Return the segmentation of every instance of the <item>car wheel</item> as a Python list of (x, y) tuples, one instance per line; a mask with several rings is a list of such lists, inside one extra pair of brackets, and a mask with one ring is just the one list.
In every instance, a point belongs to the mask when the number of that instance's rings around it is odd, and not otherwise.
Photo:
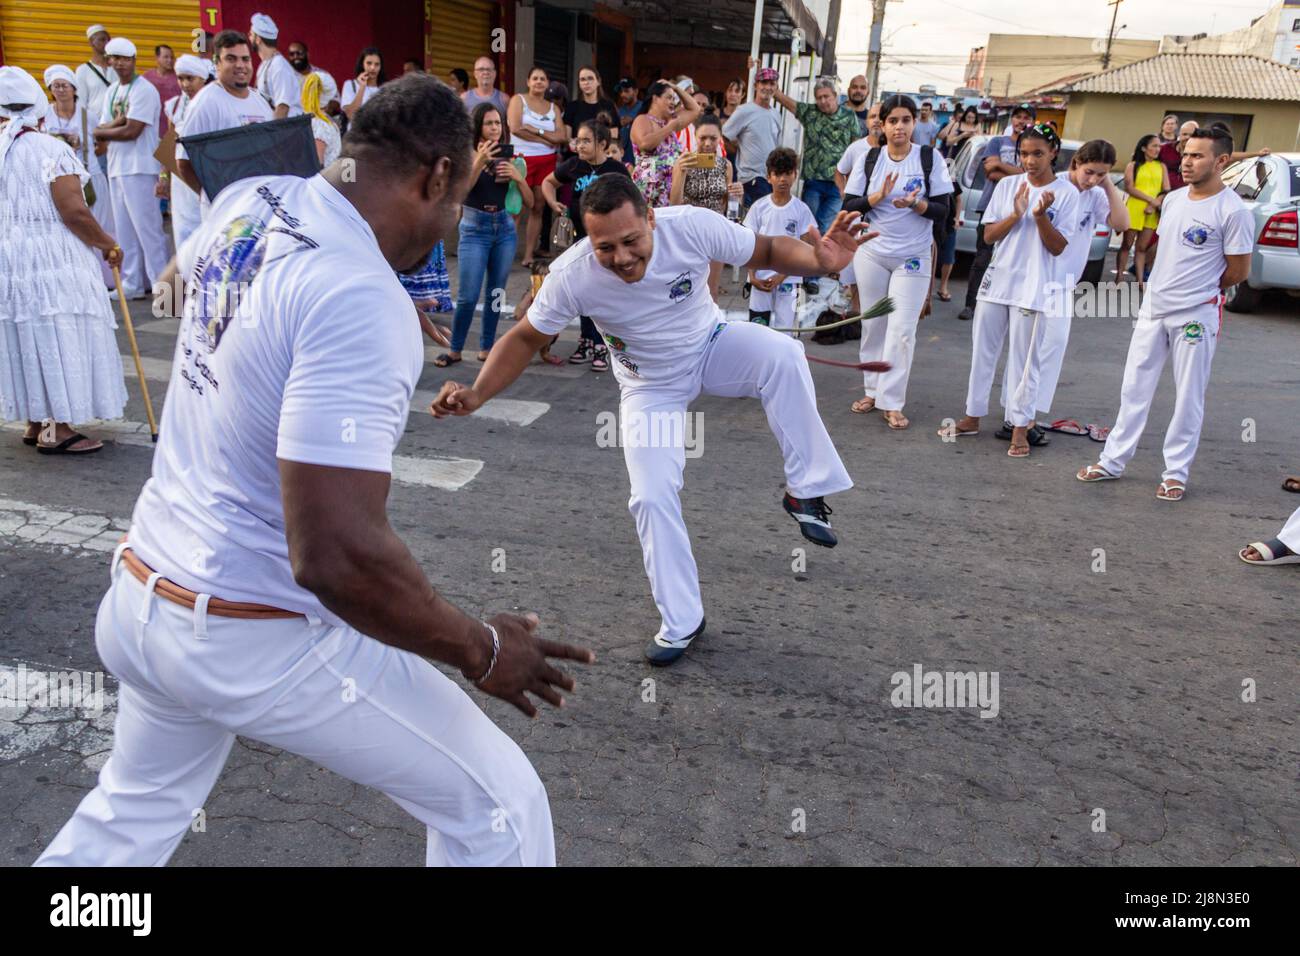
[(1262, 291), (1249, 287), (1244, 281), (1230, 288), (1226, 293), (1224, 306), (1227, 310), (1237, 313), (1248, 313), (1253, 311), (1258, 305), (1262, 296)]

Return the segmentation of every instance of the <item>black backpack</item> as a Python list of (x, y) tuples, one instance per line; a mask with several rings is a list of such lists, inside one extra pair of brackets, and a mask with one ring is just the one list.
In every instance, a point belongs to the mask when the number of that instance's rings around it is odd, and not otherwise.
[[(931, 146), (922, 144), (920, 158), (923, 174), (923, 186), (925, 198), (930, 199), (930, 181), (934, 163), (935, 149)], [(864, 191), (869, 190), (872, 176), (882, 148), (878, 146), (872, 148), (865, 157), (864, 169), (866, 177)], [(948, 235), (948, 217), (941, 221), (933, 221), (933, 235), (936, 246), (942, 247)]]

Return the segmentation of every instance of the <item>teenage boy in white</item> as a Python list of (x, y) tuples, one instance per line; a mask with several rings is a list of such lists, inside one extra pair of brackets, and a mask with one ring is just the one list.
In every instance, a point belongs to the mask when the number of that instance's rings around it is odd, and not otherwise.
[[(1110, 180), (1109, 173), (1116, 160), (1115, 147), (1104, 139), (1086, 142), (1075, 154), (1069, 170), (1056, 173), (1060, 189), (1070, 186), (1078, 191), (1080, 202), (1078, 228), (1070, 239), (1066, 251), (1058, 258), (1059, 279), (1053, 290), (1042, 330), (1041, 363), (1036, 405), (1039, 415), (1046, 416), (1050, 411), (1062, 366), (1071, 327), (1075, 288), (1085, 270), (1094, 232), (1099, 224), (1105, 223), (1111, 231), (1122, 233), (1130, 226), (1126, 198)], [(1019, 382), (1012, 381), (1009, 365), (1003, 377), (1002, 404), (1004, 408), (1010, 407), (1012, 393)], [(1008, 422), (1003, 428), (1010, 439), (1011, 429)], [(1036, 428), (1030, 431), (1029, 440), (1034, 443)]]
[[(793, 150), (782, 147), (772, 151), (767, 160), (766, 172), (773, 191), (754, 202), (744, 220), (744, 226), (759, 235), (796, 237), (810, 243), (816, 241), (815, 219), (809, 207), (800, 199), (791, 194), (798, 167), (798, 158)], [(787, 328), (796, 325), (795, 307), (802, 277), (785, 275), (766, 269), (750, 269), (748, 276), (751, 287), (749, 306), (750, 321), (763, 325)]]
[[(912, 142), (917, 113), (913, 99), (895, 94), (882, 103), (887, 146), (869, 151), (845, 192), (861, 189), (862, 197), (848, 201), (845, 208), (867, 215), (881, 236), (858, 250), (853, 265), (861, 302), (873, 303), (888, 294), (895, 302), (892, 314), (866, 323), (860, 340), (861, 361), (888, 361), (892, 367), (888, 372), (864, 372), (864, 397), (851, 404), (852, 411), (865, 414), (879, 407), (888, 426), (899, 431), (911, 424), (902, 412), (914, 353), (917, 324), (929, 294), (934, 221), (945, 220), (953, 187), (945, 160), (930, 146)], [(928, 184), (924, 173), (927, 161), (930, 166)], [(871, 166), (871, 181), (866, 183), (867, 166)]]
[(784, 455), (787, 490), (782, 503), (808, 541), (831, 548), (837, 543), (823, 497), (853, 487), (819, 415), (813, 384), (801, 343), (751, 322), (726, 323), (707, 290), (711, 261), (792, 275), (820, 275), (840, 269), (852, 258), (863, 228), (853, 213), (839, 213), (827, 234), (812, 245), (790, 236), (760, 236), (707, 209), (689, 206), (649, 209), (636, 185), (624, 176), (601, 176), (584, 192), (581, 207), (588, 236), (558, 258), (526, 316), (493, 348), (473, 387), (447, 382), (430, 408), (435, 416), (468, 415), (515, 380), (544, 345), (576, 315), (590, 315), (610, 347), (621, 396), (619, 419), (631, 490), (629, 509), (634, 517), (653, 594), (663, 623), (644, 653), (653, 665), (674, 662), (705, 628), (697, 571), (679, 501), (685, 462), (684, 434), (686, 409), (699, 394), (759, 398)]
[(105, 95), (103, 109), (94, 133), (95, 141), (108, 143), (108, 167), (109, 189), (117, 238), (123, 249), (122, 279), (125, 295), (134, 298), (143, 298), (168, 265), (168, 259), (160, 208), (155, 193), (161, 164), (153, 157), (158, 145), (161, 100), (155, 87), (136, 73), (136, 48), (130, 40), (117, 36), (104, 47), (116, 78)]
[(1121, 406), (1098, 463), (1082, 468), (1076, 477), (1089, 482), (1119, 478), (1136, 451), (1165, 362), (1172, 354), (1176, 401), (1164, 444), (1165, 470), (1155, 496), (1164, 501), (1179, 501), (1185, 494), (1190, 466), (1198, 446), (1204, 411), (1204, 401), (1221, 318), (1223, 291), (1247, 278), (1254, 239), (1253, 218), (1238, 195), (1222, 183), (1221, 174), (1232, 154), (1232, 137), (1224, 131), (1197, 129), (1184, 147), (1180, 169), (1186, 186), (1166, 195), (1158, 228), (1162, 251), (1153, 269), (1130, 344), (1121, 391)]
[(1015, 385), (1006, 413), (1014, 428), (1008, 456), (1021, 459), (1029, 456), (1028, 430), (1033, 424), (1045, 313), (1050, 306), (1052, 285), (1058, 281), (1058, 260), (1078, 226), (1079, 193), (1074, 187), (1062, 188), (1051, 168), (1061, 144), (1053, 129), (1041, 124), (1026, 130), (1019, 139), (1019, 157), (1025, 172), (998, 181), (983, 218), (986, 239), (994, 244), (992, 257), (979, 289), (972, 331), (972, 359), (964, 417), (938, 432), (946, 440), (978, 434), (981, 418), (986, 416), (998, 358), (1009, 332), (1007, 371)]

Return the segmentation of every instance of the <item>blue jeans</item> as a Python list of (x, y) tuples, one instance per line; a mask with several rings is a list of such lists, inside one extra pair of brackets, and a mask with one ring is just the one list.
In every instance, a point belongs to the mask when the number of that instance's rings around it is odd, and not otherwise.
[(458, 265), (458, 287), (450, 347), (451, 352), (460, 353), (464, 346), (486, 278), (486, 294), (480, 338), (480, 349), (486, 351), (493, 346), (499, 317), (499, 307), (504, 298), (504, 291), (516, 248), (515, 224), (509, 213), (502, 211), (489, 213), (465, 205), (459, 226)]
[(820, 233), (825, 234), (842, 206), (842, 197), (834, 181), (820, 180), (805, 180), (802, 198), (812, 213)]

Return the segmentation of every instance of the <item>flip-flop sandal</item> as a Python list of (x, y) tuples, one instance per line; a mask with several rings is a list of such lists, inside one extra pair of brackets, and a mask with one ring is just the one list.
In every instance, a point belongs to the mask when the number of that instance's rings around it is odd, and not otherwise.
[(1266, 542), (1255, 542), (1248, 546), (1260, 554), (1263, 560), (1251, 560), (1245, 557), (1245, 549), (1239, 550), (1239, 558), (1247, 564), (1265, 566), (1289, 564), (1300, 564), (1300, 554), (1291, 551), (1283, 542), (1276, 538)]
[(38, 446), (38, 437), (32, 437), (24, 435), (22, 439), (23, 444), (32, 447)]
[[(875, 400), (864, 397), (851, 404), (851, 412), (858, 414), (868, 414), (876, 409)], [(869, 406), (863, 407), (862, 403), (869, 400), (873, 403)]]
[(435, 367), (445, 368), (463, 361), (463, 358), (456, 358), (447, 353), (444, 353), (435, 358), (433, 363)]
[(1087, 427), (1087, 435), (1091, 440), (1104, 443), (1106, 441), (1111, 429), (1110, 427), (1103, 427), (1090, 423)]
[(1108, 473), (1097, 464), (1093, 464), (1088, 466), (1080, 472), (1075, 474), (1077, 479), (1084, 482), (1095, 482), (1109, 480), (1117, 480), (1120, 476)]
[(1089, 434), (1088, 429), (1075, 420), (1063, 420), (1056, 420), (1047, 426), (1042, 426), (1045, 430), (1057, 432), (1070, 435), (1081, 436), (1085, 436)]
[(1007, 453), (1008, 457), (1017, 458), (1026, 458), (1030, 456), (1030, 445), (1022, 445), (1011, 444)]
[(1186, 491), (1186, 485), (1176, 480), (1166, 479), (1159, 484), (1156, 494), (1156, 498), (1163, 501), (1176, 502), (1181, 500), (1185, 497)]
[(979, 434), (979, 429), (962, 431), (957, 429), (955, 424), (951, 426), (939, 429), (937, 433), (940, 438), (945, 438), (973, 437)]
[(952, 297), (951, 294), (945, 294), (941, 292), (935, 293), (941, 302), (950, 302)]
[(1283, 490), (1292, 493), (1300, 493), (1300, 478), (1294, 477), (1287, 477), (1282, 484)]
[[(899, 413), (897, 418), (890, 418), (887, 413), (882, 413), (882, 418), (891, 429), (896, 430), (906, 430), (910, 425), (910, 421)], [(898, 420), (901, 419), (901, 424), (897, 424)]]
[(55, 446), (36, 445), (38, 453), (48, 455), (78, 455), (91, 454), (102, 450), (103, 446), (102, 441), (90, 448), (80, 449), (73, 449), (69, 447), (81, 441), (92, 441), (88, 437), (80, 433), (75, 433)]

